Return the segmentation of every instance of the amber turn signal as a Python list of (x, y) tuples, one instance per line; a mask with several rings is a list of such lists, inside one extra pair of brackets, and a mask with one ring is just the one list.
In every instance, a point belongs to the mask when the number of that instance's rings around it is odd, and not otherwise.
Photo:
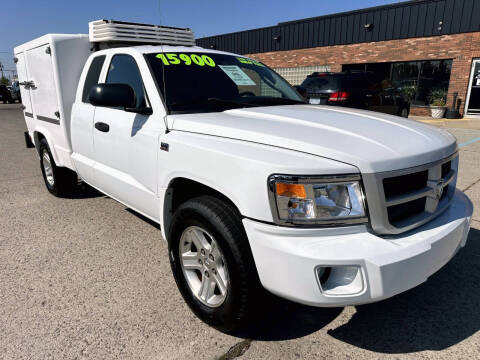
[(276, 183), (276, 192), (278, 196), (293, 197), (304, 199), (307, 197), (306, 190), (304, 186), (305, 185), (298, 184)]

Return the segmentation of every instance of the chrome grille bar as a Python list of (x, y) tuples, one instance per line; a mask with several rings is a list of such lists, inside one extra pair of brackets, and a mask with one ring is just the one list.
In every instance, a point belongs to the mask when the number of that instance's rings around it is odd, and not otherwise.
[[(436, 217), (448, 207), (455, 191), (458, 166), (458, 152), (439, 161), (412, 168), (376, 174), (362, 174), (370, 213), (371, 225), (374, 231), (381, 234), (397, 234), (411, 230), (426, 223)], [(406, 179), (416, 182), (410, 184), (401, 184), (404, 179), (400, 178), (407, 175)], [(389, 193), (384, 188), (384, 181), (389, 180)], [(451, 162), (450, 168), (446, 174), (448, 167), (447, 162)], [(402, 185), (408, 190), (401, 192)], [(414, 174), (420, 175), (417, 179)]]

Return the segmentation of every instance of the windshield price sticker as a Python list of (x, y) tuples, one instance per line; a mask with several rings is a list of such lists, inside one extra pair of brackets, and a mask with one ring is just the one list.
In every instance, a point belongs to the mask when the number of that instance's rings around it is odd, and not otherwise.
[(243, 86), (247, 86), (256, 85), (254, 81), (241, 69), (236, 65), (219, 65), (219, 66), (225, 73), (228, 76), (233, 80), (236, 85)]
[(241, 63), (251, 65), (255, 65), (264, 67), (264, 65), (258, 61), (250, 59), (239, 57), (237, 57), (238, 61)]
[(164, 54), (162, 53), (155, 56), (160, 59), (161, 59), (164, 65), (176, 65), (181, 64), (188, 65), (195, 64), (199, 66), (204, 66), (206, 65), (211, 67), (215, 67), (216, 65), (213, 59), (206, 55), (191, 54), (181, 53), (180, 54), (174, 53), (168, 53)]

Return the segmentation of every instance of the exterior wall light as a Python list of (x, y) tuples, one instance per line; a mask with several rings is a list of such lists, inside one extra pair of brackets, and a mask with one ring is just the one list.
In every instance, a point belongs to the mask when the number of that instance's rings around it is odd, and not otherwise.
[(374, 27), (374, 24), (372, 23), (368, 23), (364, 25), (364, 27), (366, 30), (367, 31), (372, 31)]

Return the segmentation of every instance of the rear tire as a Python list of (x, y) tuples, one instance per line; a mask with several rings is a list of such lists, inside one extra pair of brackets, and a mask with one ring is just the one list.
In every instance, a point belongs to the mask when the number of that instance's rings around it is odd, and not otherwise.
[(399, 116), (404, 118), (408, 118), (409, 116), (409, 108), (405, 107), (403, 108), (399, 111)]
[[(240, 219), (240, 215), (235, 208), (226, 202), (211, 196), (201, 196), (183, 203), (174, 214), (169, 233), (169, 254), (171, 266), (177, 285), (184, 299), (195, 314), (206, 323), (224, 332), (231, 332), (242, 329), (252, 317), (255, 308), (260, 306), (264, 292), (260, 283), (247, 237)], [(210, 298), (206, 295), (202, 299), (202, 288), (205, 281), (213, 282)], [(217, 278), (219, 274), (223, 274), (225, 292), (221, 290)], [(211, 257), (212, 262), (206, 261), (212, 253), (216, 258)], [(191, 248), (191, 243), (202, 244)], [(218, 269), (217, 257), (221, 258)], [(218, 253), (211, 249), (219, 249)], [(193, 261), (187, 263), (188, 258)]]
[(55, 196), (60, 197), (67, 197), (73, 193), (77, 187), (78, 179), (76, 173), (67, 168), (61, 167), (57, 167), (46, 140), (41, 138), (39, 149), (40, 161), (40, 165), (44, 180), (48, 191)]

